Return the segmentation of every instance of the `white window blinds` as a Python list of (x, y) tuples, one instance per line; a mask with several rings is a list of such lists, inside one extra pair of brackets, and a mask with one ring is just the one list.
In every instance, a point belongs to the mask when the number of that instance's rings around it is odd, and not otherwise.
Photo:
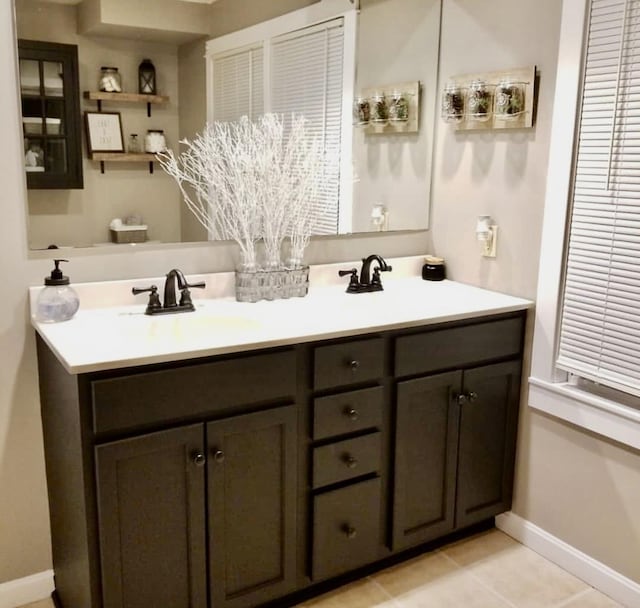
[(576, 161), (557, 366), (580, 376), (631, 394), (640, 394), (640, 0), (592, 0)]
[(340, 154), (342, 131), (342, 99), (344, 31), (342, 17), (335, 20), (279, 37), (273, 40), (271, 52), (271, 111), (287, 117), (294, 113), (303, 115), (308, 121), (307, 126), (310, 132), (322, 141), (325, 154), (324, 172), (314, 205), (316, 219), (314, 234), (336, 234), (338, 227), (338, 207), (340, 184)]
[(213, 120), (223, 122), (234, 121), (243, 116), (247, 116), (251, 119), (255, 119), (264, 112), (264, 51), (261, 44), (216, 55), (213, 59)]

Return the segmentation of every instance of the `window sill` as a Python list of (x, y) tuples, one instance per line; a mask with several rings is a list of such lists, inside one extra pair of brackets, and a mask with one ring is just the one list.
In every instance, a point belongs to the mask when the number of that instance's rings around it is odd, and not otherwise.
[(564, 382), (558, 383), (552, 383), (533, 377), (529, 377), (529, 406), (533, 408), (626, 445), (640, 450), (640, 411), (613, 401), (590, 393), (573, 385)]

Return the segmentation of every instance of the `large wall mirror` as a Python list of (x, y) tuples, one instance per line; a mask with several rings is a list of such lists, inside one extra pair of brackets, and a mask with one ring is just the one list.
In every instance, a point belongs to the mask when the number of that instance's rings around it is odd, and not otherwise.
[[(138, 217), (148, 227), (147, 237), (152, 244), (205, 241), (207, 234), (184, 206), (175, 182), (155, 162), (152, 174), (145, 162), (99, 162), (88, 157), (83, 112), (98, 112), (97, 102), (83, 94), (98, 90), (101, 67), (118, 67), (123, 92), (138, 93), (138, 68), (143, 59), (151, 59), (156, 71), (157, 92), (168, 99), (151, 107), (150, 117), (146, 104), (117, 100), (101, 102), (102, 112), (119, 112), (125, 149), (133, 133), (142, 141), (149, 130), (163, 130), (169, 148), (179, 150), (179, 141), (202, 131), (208, 116), (206, 65), (207, 42), (317, 3), (312, 0), (160, 0), (146, 3), (123, 0), (15, 0), (18, 40), (77, 45), (80, 107), (77, 125), (82, 134), (82, 188), (28, 188), (29, 246), (41, 250), (53, 244), (60, 247), (118, 246), (110, 243), (109, 223), (116, 218)], [(353, 207), (344, 233), (425, 229), (428, 225), (432, 157), (436, 111), (441, 0), (361, 0), (357, 18), (355, 81), (349, 97), (378, 90), (388, 92), (397, 84), (420, 82), (420, 94), (412, 98), (418, 120), (417, 130), (353, 128), (350, 164)], [(37, 149), (31, 150), (27, 130), (40, 127), (45, 131), (40, 144), (54, 146), (57, 130), (65, 126), (56, 115), (55, 82), (48, 91), (47, 77), (55, 81), (55, 63), (42, 62), (33, 69), (44, 81), (39, 108), (55, 108), (33, 127), (34, 106), (24, 100), (33, 74), (29, 75), (26, 62), (21, 62), (26, 164), (32, 164), (30, 171), (36, 171)], [(319, 0), (326, 3), (351, 4), (351, 0)]]

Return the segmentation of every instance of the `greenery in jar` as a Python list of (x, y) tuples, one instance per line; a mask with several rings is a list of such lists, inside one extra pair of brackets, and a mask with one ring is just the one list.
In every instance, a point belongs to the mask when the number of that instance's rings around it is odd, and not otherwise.
[(399, 92), (393, 92), (391, 96), (391, 102), (389, 106), (389, 118), (391, 121), (404, 122), (408, 120), (409, 116), (409, 105), (406, 96)]
[(461, 122), (464, 117), (465, 98), (463, 89), (455, 85), (453, 85), (446, 88), (442, 100), (442, 114), (445, 121), (452, 122)]

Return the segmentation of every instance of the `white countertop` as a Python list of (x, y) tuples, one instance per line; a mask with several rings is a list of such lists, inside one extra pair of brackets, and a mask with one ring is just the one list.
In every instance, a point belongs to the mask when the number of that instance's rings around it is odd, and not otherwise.
[[(306, 297), (254, 303), (239, 303), (228, 293), (231, 273), (206, 276), (208, 289), (202, 294), (193, 289), (195, 312), (156, 316), (145, 315), (146, 298), (140, 298), (131, 305), (130, 284), (145, 286), (149, 281), (126, 281), (109, 283), (74, 285), (80, 295), (81, 308), (73, 319), (61, 323), (45, 324), (32, 320), (33, 326), (68, 371), (73, 374), (195, 358), (367, 333), (382, 330), (404, 328), (522, 310), (533, 306), (531, 301), (481, 289), (447, 280), (439, 282), (424, 281), (414, 273), (420, 266), (420, 258), (389, 261), (398, 272), (383, 275), (384, 292), (345, 294), (346, 282), (328, 284), (322, 277), (335, 276), (335, 268), (350, 268), (350, 263), (312, 268), (310, 292)], [(39, 289), (31, 288), (32, 309)], [(209, 285), (218, 287), (214, 298)], [(203, 277), (190, 275), (188, 279), (197, 280)]]

